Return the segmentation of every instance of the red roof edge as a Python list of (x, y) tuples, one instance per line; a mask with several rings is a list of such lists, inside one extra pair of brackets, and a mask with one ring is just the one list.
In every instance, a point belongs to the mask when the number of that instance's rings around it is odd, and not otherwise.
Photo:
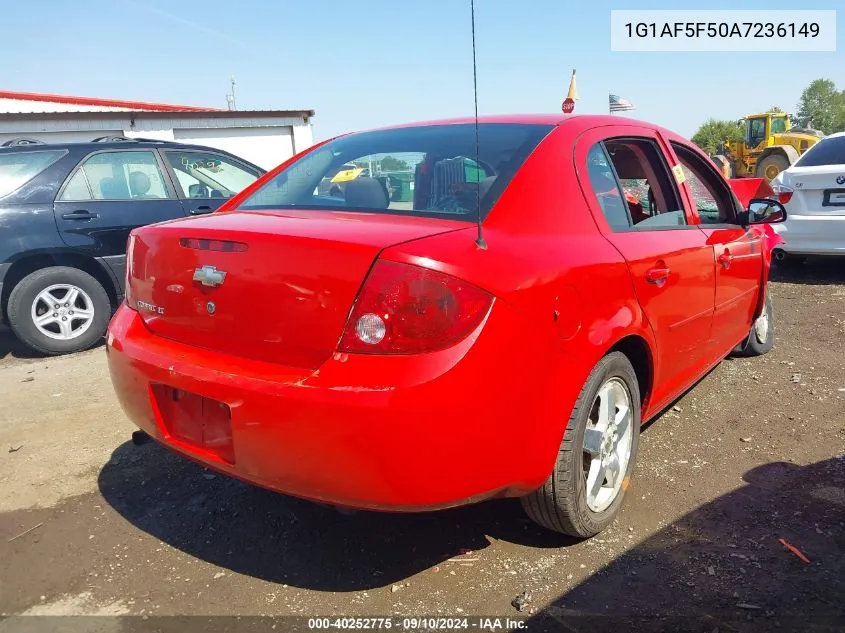
[(214, 108), (166, 104), (88, 97), (68, 96), (38, 93), (8, 91), (0, 90), (0, 99), (8, 99), (26, 101), (36, 101), (79, 105), (124, 108), (135, 110), (162, 111), (222, 111), (224, 108)]

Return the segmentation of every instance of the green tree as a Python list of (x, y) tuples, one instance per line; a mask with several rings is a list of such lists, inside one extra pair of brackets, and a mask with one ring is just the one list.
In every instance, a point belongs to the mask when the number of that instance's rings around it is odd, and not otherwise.
[(736, 142), (741, 141), (744, 136), (743, 126), (735, 121), (723, 120), (717, 120), (711, 118), (703, 124), (693, 136), (692, 141), (697, 144), (700, 148), (709, 154), (715, 153), (719, 145), (725, 141)]
[(816, 79), (803, 92), (799, 102), (797, 116), (804, 124), (823, 131), (828, 134), (845, 129), (845, 93), (838, 91), (833, 81), (825, 79)]
[(408, 169), (408, 164), (404, 161), (388, 155), (383, 158), (379, 161), (383, 171), (404, 171)]

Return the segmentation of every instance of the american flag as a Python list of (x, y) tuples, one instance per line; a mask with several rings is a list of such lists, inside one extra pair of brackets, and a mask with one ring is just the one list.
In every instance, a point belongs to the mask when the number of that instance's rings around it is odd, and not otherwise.
[(609, 108), (611, 113), (613, 112), (633, 110), (634, 106), (631, 102), (614, 94), (609, 94)]

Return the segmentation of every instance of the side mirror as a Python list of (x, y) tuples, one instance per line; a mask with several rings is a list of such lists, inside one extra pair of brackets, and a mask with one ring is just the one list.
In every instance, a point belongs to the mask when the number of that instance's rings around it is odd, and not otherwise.
[(768, 224), (781, 223), (785, 221), (787, 217), (787, 212), (784, 206), (779, 202), (775, 200), (764, 198), (755, 198), (750, 200), (747, 211), (747, 222), (749, 225), (754, 224)]

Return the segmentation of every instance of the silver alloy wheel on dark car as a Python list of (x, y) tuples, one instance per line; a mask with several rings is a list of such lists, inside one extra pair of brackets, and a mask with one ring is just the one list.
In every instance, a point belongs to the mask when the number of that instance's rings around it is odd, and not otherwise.
[(36, 296), (31, 308), (31, 317), (37, 329), (45, 336), (59, 340), (69, 340), (79, 337), (89, 329), (94, 319), (95, 311), (92, 299), (82, 288), (69, 284), (53, 284), (42, 291)]
[(112, 302), (101, 281), (90, 272), (69, 266), (51, 266), (33, 271), (23, 277), (14, 285), (7, 303), (7, 316), (12, 329), (20, 340), (35, 351), (49, 355), (64, 354), (83, 350), (91, 347), (103, 339), (112, 311)]

